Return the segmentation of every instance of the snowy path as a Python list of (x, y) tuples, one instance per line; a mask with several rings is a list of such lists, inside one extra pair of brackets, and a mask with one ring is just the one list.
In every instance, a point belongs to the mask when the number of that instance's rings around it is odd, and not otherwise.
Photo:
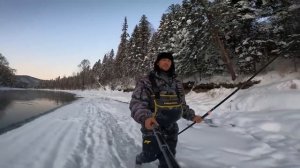
[[(137, 144), (136, 138), (127, 132), (138, 131), (136, 127), (132, 127), (133, 124), (126, 126), (126, 122), (130, 122), (128, 112), (128, 105), (115, 102), (111, 100), (88, 98), (86, 99), (80, 99), (75, 103), (63, 107), (48, 115), (42, 117), (17, 129), (2, 135), (0, 141), (1, 151), (0, 168), (25, 167), (37, 168), (44, 167), (53, 167), (80, 168), (84, 167), (88, 168), (97, 167), (114, 167), (118, 168), (123, 167), (132, 167), (134, 162), (135, 155), (141, 149)], [(110, 112), (115, 111), (122, 111), (126, 109), (124, 115), (115, 115)], [(115, 109), (113, 105), (118, 104)], [(121, 119), (125, 120), (124, 123)]]
[[(72, 157), (67, 164), (66, 167), (74, 168), (87, 167), (96, 167), (100, 165), (104, 167), (111, 167), (122, 168), (129, 167), (132, 165), (134, 154), (129, 154), (133, 152), (137, 153), (138, 147), (135, 143), (133, 138), (129, 136), (118, 122), (118, 118), (111, 114), (112, 108), (113, 102), (106, 100), (100, 99), (96, 101), (90, 101), (84, 102), (80, 105), (87, 108), (85, 110), (86, 115), (86, 119), (80, 129), (79, 142), (74, 152), (73, 151)], [(122, 109), (116, 109), (120, 111)]]
[[(94, 91), (75, 92), (83, 98), (28, 123), (21, 127), (0, 135), (0, 168), (7, 168), (130, 168), (134, 166), (135, 155), (141, 151), (141, 139), (140, 126), (131, 118), (127, 103), (130, 99), (130, 93)], [(262, 168), (300, 168), (299, 158), (300, 154), (300, 104), (295, 102), (300, 99), (300, 89), (292, 90), (284, 86), (289, 82), (283, 82), (278, 84), (271, 85), (267, 88), (261, 87), (242, 91), (215, 111), (211, 116), (220, 127), (209, 127), (206, 123), (195, 125), (180, 135), (178, 145), (176, 157), (182, 168), (251, 168), (255, 167)], [(199, 94), (191, 93), (186, 97), (191, 107), (195, 109), (198, 114), (202, 114), (212, 107), (232, 90), (221, 89)], [(183, 119), (178, 122), (181, 130), (191, 123)], [(157, 168), (157, 162), (145, 164), (144, 168)], [(293, 82), (300, 88), (300, 79)], [(237, 125), (233, 128), (230, 124)]]

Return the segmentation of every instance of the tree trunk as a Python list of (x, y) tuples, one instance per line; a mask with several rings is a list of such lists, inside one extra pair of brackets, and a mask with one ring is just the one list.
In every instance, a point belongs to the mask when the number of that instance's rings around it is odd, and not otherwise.
[(235, 72), (227, 51), (222, 40), (221, 40), (219, 36), (219, 32), (217, 28), (216, 28), (212, 22), (212, 15), (206, 10), (207, 6), (206, 7), (205, 1), (204, 3), (203, 0), (201, 2), (204, 8), (204, 11), (207, 17), (210, 28), (213, 38), (219, 47), (223, 62), (225, 63), (228, 70), (231, 75), (233, 81), (234, 80), (236, 79), (236, 74)]
[(295, 72), (297, 72), (297, 61), (296, 54), (293, 54), (293, 59)]
[(225, 63), (228, 70), (231, 75), (233, 81), (234, 80), (236, 79), (236, 74), (233, 67), (232, 63), (228, 55), (227, 49), (226, 51), (223, 41), (220, 38), (218, 34), (219, 34), (217, 29), (211, 22), (211, 17), (206, 11), (206, 13), (208, 17), (209, 24), (211, 28), (211, 33), (212, 31), (213, 38), (217, 44), (220, 50), (223, 62)]

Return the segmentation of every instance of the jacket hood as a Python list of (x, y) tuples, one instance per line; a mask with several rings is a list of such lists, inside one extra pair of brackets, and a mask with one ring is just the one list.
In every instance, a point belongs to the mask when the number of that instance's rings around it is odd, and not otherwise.
[(154, 70), (158, 72), (159, 72), (163, 71), (158, 67), (160, 66), (157, 65), (160, 60), (165, 58), (170, 59), (172, 64), (171, 65), (170, 69), (167, 72), (169, 76), (173, 76), (175, 73), (175, 69), (174, 58), (172, 54), (172, 53), (167, 52), (163, 52), (158, 54), (156, 59), (154, 63)]

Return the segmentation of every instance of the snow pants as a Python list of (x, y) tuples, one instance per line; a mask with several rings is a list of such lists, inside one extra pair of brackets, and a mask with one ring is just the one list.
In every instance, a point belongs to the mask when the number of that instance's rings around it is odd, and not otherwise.
[[(152, 131), (147, 130), (143, 127), (142, 126), (141, 131), (143, 134), (143, 150), (136, 158), (137, 162), (142, 163), (148, 163), (156, 160), (157, 158), (159, 161), (159, 168), (166, 168), (168, 167), (163, 155), (159, 148), (158, 144), (156, 140), (155, 136)], [(159, 127), (161, 128), (161, 132), (164, 136), (167, 143), (170, 149), (174, 156), (175, 156), (176, 152), (176, 148), (178, 139), (178, 133), (179, 129), (177, 123), (173, 123), (167, 127)]]

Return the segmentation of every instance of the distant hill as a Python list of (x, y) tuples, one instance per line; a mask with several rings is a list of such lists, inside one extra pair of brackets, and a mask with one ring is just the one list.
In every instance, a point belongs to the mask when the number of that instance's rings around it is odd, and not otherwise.
[(25, 75), (16, 75), (16, 82), (14, 87), (23, 88), (34, 88), (38, 86), (39, 86), (39, 85), (41, 81), (40, 79)]

